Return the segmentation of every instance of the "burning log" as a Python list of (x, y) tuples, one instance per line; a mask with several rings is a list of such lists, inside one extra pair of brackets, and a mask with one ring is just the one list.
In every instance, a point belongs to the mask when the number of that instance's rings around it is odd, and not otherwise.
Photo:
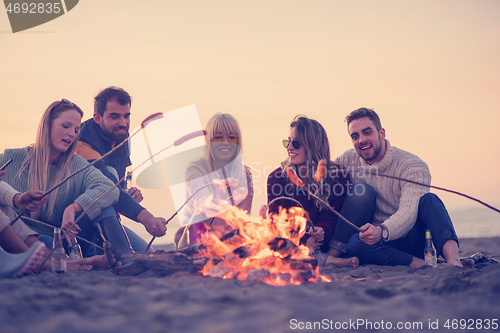
[(177, 250), (177, 252), (190, 256), (197, 255), (207, 250), (206, 246), (202, 243), (197, 244), (189, 245), (187, 246)]
[(219, 263), (210, 269), (206, 274), (207, 276), (223, 278), (224, 276), (232, 270), (232, 268), (228, 267), (223, 264), (223, 262), (219, 262)]
[(226, 254), (223, 256), (226, 261), (232, 265), (236, 265), (251, 255), (252, 251), (247, 247), (243, 246), (236, 249), (231, 252)]
[(284, 259), (285, 262), (289, 264), (291, 269), (294, 270), (300, 270), (298, 271), (307, 270), (315, 270), (317, 267), (317, 263), (318, 265), (316, 258), (311, 258), (307, 259)]
[(249, 270), (247, 275), (246, 277), (246, 281), (262, 281), (268, 279), (270, 279), (271, 275), (270, 271), (267, 269), (251, 269), (253, 270)]
[(148, 270), (152, 270), (156, 274), (160, 276), (170, 275), (176, 272), (183, 271), (187, 271), (193, 273), (200, 271), (207, 262), (208, 258), (200, 257), (192, 257), (178, 251), (168, 252), (158, 252), (152, 253), (140, 253), (123, 255), (132, 258), (133, 262), (127, 265), (119, 267), (116, 272), (120, 275), (138, 275)]
[(214, 234), (209, 234), (209, 239), (201, 244), (192, 245), (176, 251), (135, 254), (131, 255), (133, 262), (118, 269), (119, 275), (132, 275), (139, 274), (147, 270), (152, 270), (156, 275), (164, 276), (180, 271), (186, 271), (207, 276), (217, 277), (225, 279), (234, 278), (244, 281), (260, 281), (274, 285), (298, 284), (308, 281), (329, 281), (320, 275), (316, 259), (309, 256), (308, 248), (298, 243), (305, 232), (307, 220), (304, 216), (305, 211), (298, 207), (292, 207), (288, 209), (279, 208), (279, 213), (274, 215), (272, 220), (264, 220), (259, 217), (252, 217), (235, 206), (232, 209), (224, 213), (225, 220), (232, 229), (219, 239)]
[(239, 230), (240, 229), (235, 229), (223, 235), (220, 239), (220, 241), (228, 245), (238, 245), (244, 243), (245, 239), (240, 235)]
[(282, 238), (277, 237), (268, 243), (270, 249), (280, 254), (282, 258), (290, 257), (295, 254), (299, 251), (298, 247), (288, 239)]
[(300, 270), (302, 271), (298, 271), (293, 277), (293, 280), (301, 283), (304, 282), (309, 281), (314, 278), (315, 278), (315, 272), (312, 270)]

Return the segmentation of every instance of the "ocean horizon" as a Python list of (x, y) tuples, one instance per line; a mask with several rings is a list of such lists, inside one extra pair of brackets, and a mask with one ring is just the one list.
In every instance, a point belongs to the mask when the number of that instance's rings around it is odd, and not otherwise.
[[(476, 208), (471, 208), (452, 210), (449, 213), (454, 225), (457, 234), (459, 238), (471, 238), (494, 237), (500, 237), (500, 214), (485, 207), (480, 207)], [(142, 225), (133, 221), (127, 219), (122, 216), (123, 224), (131, 229), (148, 242), (151, 240), (152, 236), (150, 236)], [(173, 237), (179, 226), (178, 222), (174, 220), (169, 225), (167, 235), (161, 238), (157, 238), (154, 243), (154, 245), (165, 245), (173, 243)]]
[(457, 234), (459, 238), (469, 238), (492, 237), (500, 236), (500, 213), (498, 213), (485, 207), (480, 207), (478, 208), (470, 208), (450, 211), (450, 216), (452, 219)]

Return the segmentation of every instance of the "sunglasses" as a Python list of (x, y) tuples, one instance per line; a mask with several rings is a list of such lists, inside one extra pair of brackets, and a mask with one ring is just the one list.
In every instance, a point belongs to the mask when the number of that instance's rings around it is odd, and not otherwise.
[(293, 147), (295, 149), (299, 149), (301, 145), (299, 141), (295, 140), (289, 140), (285, 139), (282, 141), (284, 148), (288, 149), (291, 143)]
[(77, 109), (77, 110), (81, 110), (80, 109), (77, 105), (72, 102), (68, 100), (63, 98), (61, 101), (54, 106), (51, 110), (51, 112), (58, 108), (61, 104), (65, 104)]
[(219, 135), (214, 135), (211, 139), (212, 142), (221, 143), (223, 142), (225, 137), (226, 137), (228, 142), (233, 144), (237, 144), (238, 142), (238, 136), (234, 135), (227, 135), (227, 136), (217, 134)]

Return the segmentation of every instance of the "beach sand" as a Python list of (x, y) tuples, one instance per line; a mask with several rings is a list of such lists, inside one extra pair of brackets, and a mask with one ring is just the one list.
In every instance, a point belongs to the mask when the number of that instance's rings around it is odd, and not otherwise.
[[(460, 319), (469, 320), (466, 324), (476, 327), (481, 319), (484, 331), (495, 331), (491, 325), (500, 321), (500, 263), (471, 268), (445, 267), (415, 269), (370, 265), (353, 268), (326, 267), (322, 272), (330, 275), (335, 279), (330, 283), (309, 283), (276, 287), (259, 282), (230, 280), (192, 275), (186, 272), (179, 272), (167, 277), (156, 277), (151, 271), (132, 277), (115, 275), (109, 270), (58, 274), (50, 272), (29, 275), (16, 279), (0, 279), (0, 332), (144, 332), (288, 332), (310, 327), (312, 331), (371, 331), (379, 328), (379, 332), (467, 331), (460, 329)], [(460, 240), (461, 255), (465, 256), (480, 251), (488, 257), (500, 260), (500, 238), (472, 238)], [(446, 321), (451, 325), (456, 318), (456, 329), (445, 327)], [(437, 330), (428, 329), (430, 323), (434, 326)], [(484, 330), (489, 321), (490, 329)]]

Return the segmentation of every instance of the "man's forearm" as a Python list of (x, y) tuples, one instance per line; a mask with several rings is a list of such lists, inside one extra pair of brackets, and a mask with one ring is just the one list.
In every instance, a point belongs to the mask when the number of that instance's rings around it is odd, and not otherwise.
[(139, 223), (145, 224), (148, 219), (154, 218), (154, 217), (147, 209), (143, 209), (137, 216), (137, 219)]
[(143, 207), (127, 193), (120, 188), (120, 194), (119, 201), (113, 206), (117, 212), (128, 218), (137, 222), (140, 222), (139, 218), (139, 214), (145, 210), (148, 211)]

